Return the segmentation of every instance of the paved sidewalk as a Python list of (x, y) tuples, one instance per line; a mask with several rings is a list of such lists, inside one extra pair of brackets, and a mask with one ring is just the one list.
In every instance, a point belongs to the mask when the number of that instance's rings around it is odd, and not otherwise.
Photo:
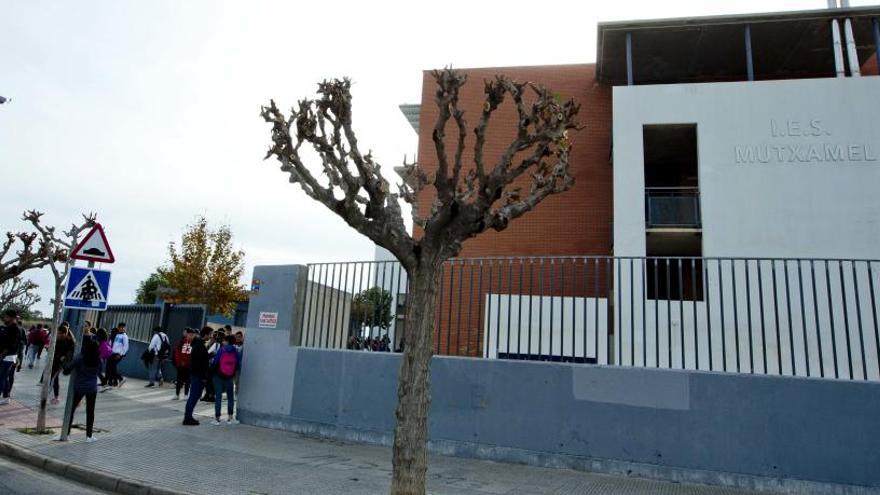
[[(200, 406), (202, 426), (185, 428), (181, 424), (184, 401), (172, 401), (173, 387), (168, 385), (157, 389), (143, 389), (145, 382), (129, 379), (121, 389), (99, 394), (96, 410), (97, 443), (84, 443), (84, 432), (75, 429), (69, 442), (59, 443), (46, 438), (21, 434), (5, 425), (0, 427), (0, 439), (62, 461), (102, 470), (170, 489), (200, 494), (387, 494), (391, 476), (390, 449), (384, 447), (314, 439), (291, 433), (243, 425), (214, 427), (207, 423), (213, 406)], [(583, 494), (744, 494), (748, 491), (655, 481), (439, 456), (431, 456), (428, 493), (466, 495)], [(21, 417), (21, 407), (34, 408), (39, 390), (34, 384), (38, 378), (37, 370), (26, 370), (18, 375), (13, 396), (19, 405), (0, 406), (0, 418), (12, 411), (18, 421)], [(63, 402), (49, 410), (57, 419), (63, 412)], [(78, 411), (76, 422), (84, 422), (84, 411)]]

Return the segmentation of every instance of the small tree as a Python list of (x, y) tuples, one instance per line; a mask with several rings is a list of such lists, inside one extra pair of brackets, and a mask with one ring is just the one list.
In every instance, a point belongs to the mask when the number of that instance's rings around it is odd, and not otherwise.
[(53, 323), (51, 342), (47, 354), (47, 360), (42, 375), (42, 381), (36, 431), (45, 432), (48, 395), (51, 383), (51, 370), (54, 359), (57, 340), (57, 329), (61, 325), (63, 316), (63, 304), (65, 284), (72, 264), (69, 253), (79, 242), (81, 234), (95, 225), (96, 221), (96, 214), (83, 215), (83, 221), (79, 224), (73, 224), (69, 230), (57, 234), (55, 227), (47, 226), (42, 223), (43, 213), (35, 210), (24, 212), (24, 220), (30, 222), (40, 235), (41, 243), (48, 251), (48, 257), (53, 261), (48, 264), (52, 272), (54, 280)]
[(41, 301), (41, 297), (35, 292), (38, 287), (33, 281), (24, 279), (20, 277), (16, 277), (1, 284), (0, 285), (0, 310), (4, 310), (11, 309), (16, 311), (22, 320), (29, 320), (36, 319), (41, 317), (41, 312), (32, 308), (35, 304)]
[(22, 232), (15, 233), (7, 232), (5, 241), (0, 246), (0, 285), (18, 277), (26, 271), (41, 268), (52, 262), (50, 247), (44, 244), (42, 238), (38, 241), (39, 234)]
[(167, 286), (174, 290), (167, 292), (166, 301), (174, 303), (193, 303), (206, 304), (211, 313), (232, 314), (238, 302), (248, 297), (246, 289), (240, 281), (244, 271), (244, 251), (234, 249), (231, 229), (224, 225), (215, 230), (210, 228), (205, 217), (199, 217), (193, 225), (188, 226), (181, 240), (179, 247), (173, 242), (169, 244), (170, 267), (157, 269), (157, 273), (167, 281)]
[(139, 304), (154, 304), (157, 297), (157, 290), (168, 286), (168, 282), (164, 275), (158, 270), (150, 274), (145, 280), (141, 281), (136, 293), (136, 302)]
[[(432, 72), (437, 86), (435, 98), (439, 111), (432, 133), (439, 168), (429, 175), (414, 163), (404, 163), (406, 177), (395, 194), (371, 154), (362, 152), (352, 125), (352, 98), (349, 79), (320, 82), (317, 100), (302, 99), (285, 117), (273, 100), (260, 114), (272, 127), (272, 144), (265, 158), (276, 157), (292, 183), (298, 183), (306, 194), (340, 216), (349, 225), (395, 255), (407, 271), (411, 287), (405, 326), (408, 332), (400, 369), (393, 450), (392, 494), (424, 494), (427, 468), (427, 428), (434, 315), (442, 264), (460, 252), (463, 241), (489, 229), (504, 230), (510, 222), (529, 211), (548, 196), (570, 189), (568, 130), (576, 128), (575, 117), (580, 107), (572, 100), (562, 102), (547, 89), (527, 82), (519, 82), (500, 76), (485, 82), (485, 99), (474, 133), (473, 162), (466, 167), (463, 158), (468, 130), (464, 112), (459, 105), (459, 93), (466, 81), (465, 74), (449, 69)], [(508, 97), (517, 111), (516, 135), (492, 165), (487, 165), (483, 156), (489, 119)], [(423, 235), (414, 238), (406, 229), (399, 202), (401, 198), (413, 206), (413, 221)], [(305, 164), (301, 152), (303, 144), (310, 146), (320, 159), (320, 170), (327, 180), (315, 175)], [(416, 206), (419, 194), (430, 194), (434, 192), (430, 210), (423, 217)], [(445, 140), (448, 123), (456, 130), (451, 157)]]
[(376, 327), (386, 331), (392, 324), (394, 317), (392, 310), (392, 294), (380, 287), (372, 287), (361, 292), (354, 297), (351, 304), (351, 319), (353, 323), (359, 326)]
[(20, 277), (15, 277), (4, 282), (0, 283), (0, 308), (14, 308), (20, 313), (29, 312), (31, 307), (40, 301), (41, 297), (34, 292), (39, 286), (31, 280), (24, 279)]

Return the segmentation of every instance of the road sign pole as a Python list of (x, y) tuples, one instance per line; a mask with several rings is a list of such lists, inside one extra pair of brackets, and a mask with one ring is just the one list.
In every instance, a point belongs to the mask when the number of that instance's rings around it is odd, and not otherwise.
[[(74, 369), (69, 376), (65, 403), (64, 414), (62, 424), (62, 431), (60, 435), (60, 441), (66, 441), (68, 438), (72, 424), (72, 419), (73, 405), (75, 390), (75, 378), (76, 372)], [(88, 268), (94, 268), (96, 262), (92, 261), (89, 261)], [(85, 338), (85, 334), (82, 335), (80, 346), (80, 352), (82, 352), (82, 342)], [(90, 318), (89, 311), (86, 311), (86, 318)], [(72, 329), (68, 330), (72, 333)]]

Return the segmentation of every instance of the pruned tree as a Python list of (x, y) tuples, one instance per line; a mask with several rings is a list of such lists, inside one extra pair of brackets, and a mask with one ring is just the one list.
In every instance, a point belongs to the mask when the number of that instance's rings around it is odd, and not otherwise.
[(63, 304), (65, 284), (73, 262), (69, 256), (72, 249), (79, 243), (81, 235), (88, 229), (92, 228), (96, 222), (96, 214), (83, 215), (82, 223), (71, 225), (70, 229), (66, 231), (56, 232), (56, 227), (44, 225), (42, 221), (43, 213), (35, 210), (31, 210), (24, 213), (23, 219), (31, 224), (40, 236), (41, 243), (48, 251), (48, 255), (52, 262), (48, 263), (54, 279), (54, 290), (51, 343), (48, 350), (46, 364), (42, 373), (42, 380), (36, 428), (37, 433), (46, 431), (46, 417), (48, 396), (51, 383), (51, 371), (57, 340), (57, 329), (61, 325), (63, 316)]
[[(351, 83), (348, 79), (325, 81), (318, 85), (318, 99), (301, 99), (286, 116), (273, 101), (260, 114), (272, 127), (272, 144), (265, 158), (276, 157), (292, 183), (297, 183), (308, 196), (326, 206), (356, 230), (395, 255), (407, 271), (411, 287), (405, 325), (408, 334), (400, 368), (393, 450), (392, 494), (424, 494), (427, 468), (427, 429), (434, 316), (442, 263), (460, 253), (463, 241), (489, 229), (504, 230), (510, 222), (536, 207), (546, 197), (568, 190), (575, 182), (569, 173), (569, 130), (577, 128), (575, 118), (580, 106), (572, 100), (562, 101), (544, 87), (499, 76), (485, 82), (485, 100), (474, 129), (473, 162), (466, 165), (463, 159), (469, 129), (458, 97), (467, 77), (461, 72), (448, 69), (432, 72), (437, 86), (434, 100), (440, 110), (432, 132), (438, 164), (436, 171), (426, 172), (416, 163), (404, 163), (404, 180), (395, 194), (369, 151), (363, 153), (353, 128)], [(487, 163), (484, 151), (489, 123), (496, 110), (508, 99), (517, 110), (516, 135), (493, 163)], [(399, 199), (413, 205), (413, 220), (421, 236), (410, 235), (403, 221)], [(304, 143), (320, 158), (320, 175), (315, 175), (302, 158)], [(430, 211), (422, 213), (418, 210), (419, 196), (433, 194)], [(447, 125), (456, 133), (451, 143), (446, 142)], [(523, 182), (529, 182), (527, 190), (522, 191)]]
[(173, 242), (169, 244), (170, 266), (157, 268), (157, 275), (163, 278), (169, 290), (163, 292), (164, 300), (173, 303), (189, 303), (206, 304), (210, 312), (230, 315), (234, 312), (237, 302), (247, 299), (247, 289), (240, 281), (244, 271), (244, 251), (235, 248), (233, 244), (233, 235), (229, 225), (223, 225), (213, 230), (204, 217), (199, 217), (194, 224), (188, 226), (179, 244)]
[(29, 270), (42, 268), (51, 262), (50, 249), (36, 233), (30, 232), (7, 232), (5, 241), (0, 246), (0, 283), (4, 283), (17, 277)]
[(4, 309), (9, 308), (14, 308), (20, 313), (29, 313), (32, 306), (42, 299), (35, 291), (39, 286), (32, 281), (21, 277), (14, 277), (0, 284), (0, 308)]

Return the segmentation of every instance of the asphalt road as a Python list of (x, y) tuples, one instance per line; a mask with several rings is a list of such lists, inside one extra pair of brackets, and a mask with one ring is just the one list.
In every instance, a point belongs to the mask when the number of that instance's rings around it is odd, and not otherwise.
[(87, 486), (76, 483), (36, 469), (29, 466), (12, 462), (0, 456), (0, 494), (31, 495), (52, 495), (67, 494), (76, 495), (101, 494), (106, 493)]

